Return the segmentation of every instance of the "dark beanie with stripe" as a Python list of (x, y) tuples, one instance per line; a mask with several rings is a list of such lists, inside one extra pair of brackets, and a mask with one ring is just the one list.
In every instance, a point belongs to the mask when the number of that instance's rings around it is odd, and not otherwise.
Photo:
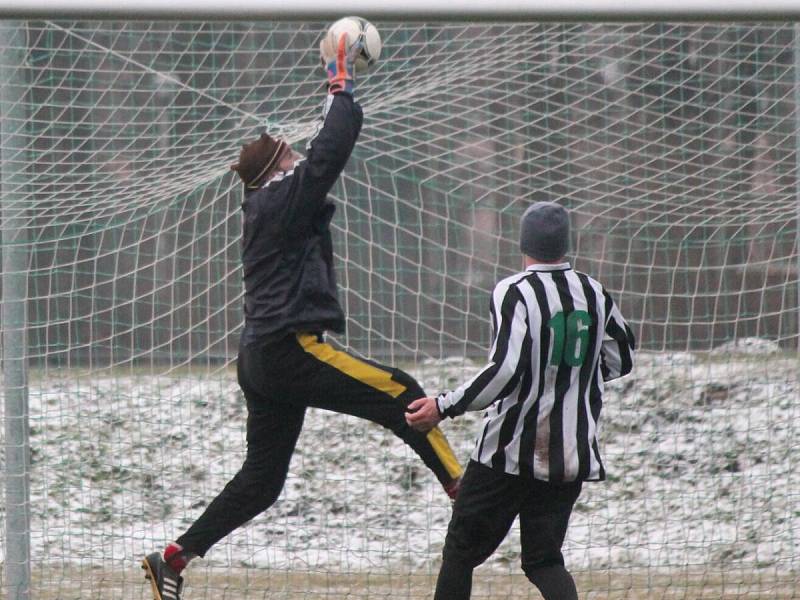
[(237, 173), (248, 189), (256, 189), (260, 187), (271, 173), (276, 170), (284, 153), (289, 147), (284, 141), (273, 138), (264, 132), (258, 139), (245, 145), (240, 152), (239, 161), (230, 167)]
[(551, 202), (537, 202), (530, 206), (524, 213), (521, 220), (520, 235), (520, 248), (523, 254), (537, 260), (544, 262), (554, 262), (564, 257), (569, 249), (570, 228), (568, 212), (561, 205)]

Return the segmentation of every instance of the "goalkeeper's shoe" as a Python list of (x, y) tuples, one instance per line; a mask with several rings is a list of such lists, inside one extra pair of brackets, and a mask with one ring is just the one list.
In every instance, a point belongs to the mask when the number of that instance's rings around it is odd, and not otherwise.
[(146, 556), (143, 560), (142, 567), (145, 571), (145, 578), (149, 580), (151, 585), (154, 600), (181, 600), (181, 593), (183, 586), (183, 578), (174, 571), (164, 560), (160, 552), (155, 552)]

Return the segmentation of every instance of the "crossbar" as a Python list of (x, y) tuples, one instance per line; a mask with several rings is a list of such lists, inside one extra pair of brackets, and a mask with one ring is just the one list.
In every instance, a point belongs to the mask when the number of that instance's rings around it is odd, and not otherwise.
[(800, 20), (800, 2), (793, 0), (648, 0), (633, 1), (617, 0), (488, 0), (379, 0), (367, 1), (339, 0), (335, 2), (316, 0), (235, 0), (67, 0), (0, 0), (0, 19), (51, 19), (198, 20), (327, 21), (349, 14), (356, 14), (373, 20), (469, 22), (474, 21), (671, 21), (771, 21), (788, 22)]

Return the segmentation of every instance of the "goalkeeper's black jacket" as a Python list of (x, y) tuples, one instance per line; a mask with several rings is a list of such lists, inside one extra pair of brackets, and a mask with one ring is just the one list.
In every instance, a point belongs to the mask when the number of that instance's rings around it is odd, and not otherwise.
[(242, 205), (243, 215), (242, 257), (245, 289), (245, 323), (241, 344), (249, 345), (277, 340), (291, 332), (343, 332), (345, 323), (344, 313), (340, 304), (333, 263), (333, 252), (330, 224), (336, 206), (326, 197), (349, 158), (361, 128), (363, 116), (361, 108), (347, 92), (327, 96), (321, 128), (309, 143), (306, 158), (295, 162), (292, 170), (276, 174), (259, 189), (247, 192)]

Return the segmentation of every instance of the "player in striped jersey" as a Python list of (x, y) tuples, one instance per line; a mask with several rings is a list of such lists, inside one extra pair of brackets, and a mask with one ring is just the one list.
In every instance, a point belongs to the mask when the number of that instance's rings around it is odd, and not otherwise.
[(569, 238), (569, 217), (567, 211), (556, 203), (540, 202), (529, 207), (522, 217), (520, 239), (526, 269), (497, 283), (490, 303), (494, 338), (488, 365), (460, 387), (433, 398), (420, 398), (409, 405), (405, 420), (418, 431), (427, 431), (446, 417), (455, 417), (467, 411), (488, 409), (455, 504), (444, 546), (443, 557), (434, 600), (460, 600), (470, 598), (473, 569), (487, 559), (506, 536), (516, 516), (520, 517), (522, 569), (546, 600), (577, 600), (575, 582), (565, 567), (561, 550), (571, 512), (584, 481), (604, 480), (605, 474), (596, 437), (602, 401), (603, 383), (631, 372), (635, 338), (608, 292), (595, 279), (574, 270), (565, 259)]

